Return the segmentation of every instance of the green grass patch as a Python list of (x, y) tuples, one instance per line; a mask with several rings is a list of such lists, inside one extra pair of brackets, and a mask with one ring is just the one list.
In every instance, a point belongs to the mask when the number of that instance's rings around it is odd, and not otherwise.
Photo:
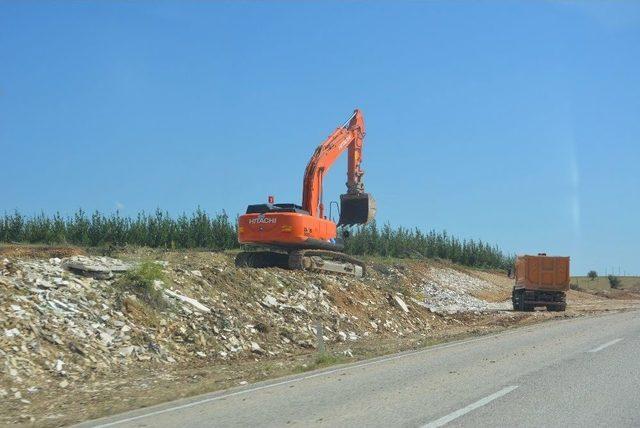
[(162, 309), (167, 308), (168, 304), (164, 297), (164, 294), (161, 285), (156, 285), (156, 281), (161, 281), (165, 284), (167, 280), (161, 265), (151, 262), (144, 262), (136, 268), (127, 272), (115, 282), (115, 285), (121, 289), (131, 292), (138, 298), (150, 306), (156, 309)]

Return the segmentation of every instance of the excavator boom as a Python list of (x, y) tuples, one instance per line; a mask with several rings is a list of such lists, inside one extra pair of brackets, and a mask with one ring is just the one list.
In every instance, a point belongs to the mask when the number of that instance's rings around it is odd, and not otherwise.
[(365, 134), (364, 118), (360, 110), (356, 109), (350, 118), (341, 126), (336, 129), (315, 151), (306, 168), (303, 183), (303, 191), (302, 206), (313, 216), (323, 218), (324, 214), (323, 197), (323, 178), (333, 164), (344, 151), (348, 150), (347, 193), (340, 196), (341, 207), (339, 225), (365, 224), (374, 219), (376, 208), (374, 199), (364, 191), (363, 171), (361, 167), (363, 142)]

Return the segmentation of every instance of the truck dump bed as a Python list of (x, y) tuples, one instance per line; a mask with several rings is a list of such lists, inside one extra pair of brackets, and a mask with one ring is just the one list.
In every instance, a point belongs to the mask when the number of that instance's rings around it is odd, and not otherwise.
[(569, 257), (562, 257), (541, 255), (535, 256), (529, 255), (517, 256), (515, 267), (515, 289), (554, 291), (565, 291), (569, 289), (570, 284)]

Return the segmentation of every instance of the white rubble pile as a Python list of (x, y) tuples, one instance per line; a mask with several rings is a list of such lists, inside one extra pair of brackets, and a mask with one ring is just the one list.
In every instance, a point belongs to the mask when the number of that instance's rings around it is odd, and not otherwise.
[[(156, 308), (142, 303), (144, 297), (117, 283), (123, 273), (137, 264), (104, 257), (76, 256), (64, 259), (0, 259), (0, 391), (13, 400), (24, 400), (44, 388), (74, 386), (99, 374), (121, 373), (124, 368), (143, 366), (159, 367), (203, 361), (221, 363), (240, 358), (258, 359), (294, 355), (324, 342), (345, 345), (374, 337), (398, 338), (413, 335), (425, 336), (437, 326), (447, 326), (448, 320), (437, 313), (490, 311), (495, 306), (468, 294), (494, 285), (450, 269), (431, 269), (428, 274), (399, 265), (378, 267), (365, 279), (271, 269), (236, 269), (230, 257), (210, 253), (194, 262), (186, 255), (157, 262), (166, 276), (166, 283), (158, 280), (152, 285), (163, 304)], [(424, 291), (424, 301), (416, 298)]]
[(80, 275), (92, 277), (98, 279), (108, 279), (113, 277), (117, 273), (121, 273), (131, 269), (134, 265), (131, 263), (127, 263), (120, 260), (108, 257), (90, 257), (78, 255), (65, 259), (62, 265), (65, 269)]
[(474, 292), (497, 290), (497, 286), (487, 281), (450, 268), (432, 268), (429, 271), (430, 280), (442, 287), (456, 290), (462, 293), (471, 294)]
[(432, 312), (439, 313), (450, 314), (466, 312), (483, 312), (510, 309), (510, 302), (491, 303), (474, 297), (468, 294), (442, 287), (434, 283), (426, 283), (424, 286), (424, 294), (425, 304)]
[(475, 297), (470, 293), (477, 292), (484, 292), (494, 290), (496, 286), (482, 279), (477, 278), (453, 269), (443, 268), (438, 269), (432, 268), (429, 273), (430, 280), (423, 284), (424, 302), (426, 307), (435, 313), (450, 314), (468, 312), (480, 313), (490, 311), (507, 310), (511, 308), (509, 301), (493, 303)]
[[(175, 361), (162, 344), (156, 343), (152, 329), (139, 325), (123, 312), (114, 289), (112, 280), (98, 280), (79, 271), (82, 262), (94, 272), (96, 266), (100, 266), (103, 274), (109, 272), (109, 278), (131, 266), (105, 258), (75, 257), (71, 259), (28, 259), (0, 260), (0, 377), (18, 388), (35, 387), (29, 383), (36, 381), (64, 385), (97, 372), (103, 372), (136, 361), (142, 361), (154, 359), (166, 362)], [(38, 388), (47, 386), (39, 383)]]
[[(380, 330), (400, 335), (424, 329), (418, 322), (408, 327), (397, 319), (410, 310), (399, 296), (393, 297), (393, 305), (385, 299), (352, 302), (379, 316), (371, 319), (359, 319), (330, 301), (326, 286), (336, 287), (348, 295), (351, 279), (316, 276), (309, 282), (309, 274), (253, 270), (242, 272), (232, 268), (231, 287), (221, 289), (217, 281), (227, 280), (228, 266), (209, 267), (206, 277), (203, 271), (170, 266), (167, 262), (159, 263), (173, 280), (169, 286), (158, 280), (154, 287), (161, 288), (168, 307), (153, 314), (136, 314), (138, 297), (114, 284), (119, 274), (135, 265), (104, 257), (73, 256), (69, 259), (0, 259), (0, 368), (11, 383), (28, 387), (31, 379), (45, 378), (56, 383), (77, 381), (86, 376), (148, 361), (163, 364), (188, 361), (193, 356), (226, 359), (241, 355), (272, 356), (291, 352), (296, 348), (313, 348), (318, 343), (314, 326), (318, 318), (326, 324), (323, 335), (326, 341), (354, 341)], [(243, 287), (243, 278), (253, 281), (253, 299), (233, 296), (229, 293)]]

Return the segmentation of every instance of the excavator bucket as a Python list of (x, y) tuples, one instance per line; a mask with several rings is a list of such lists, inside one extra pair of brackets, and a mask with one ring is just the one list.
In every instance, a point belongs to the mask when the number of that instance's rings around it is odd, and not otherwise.
[(375, 201), (371, 195), (366, 193), (360, 194), (344, 194), (340, 195), (340, 217), (338, 225), (349, 225), (366, 224), (374, 219), (376, 212), (376, 205)]

